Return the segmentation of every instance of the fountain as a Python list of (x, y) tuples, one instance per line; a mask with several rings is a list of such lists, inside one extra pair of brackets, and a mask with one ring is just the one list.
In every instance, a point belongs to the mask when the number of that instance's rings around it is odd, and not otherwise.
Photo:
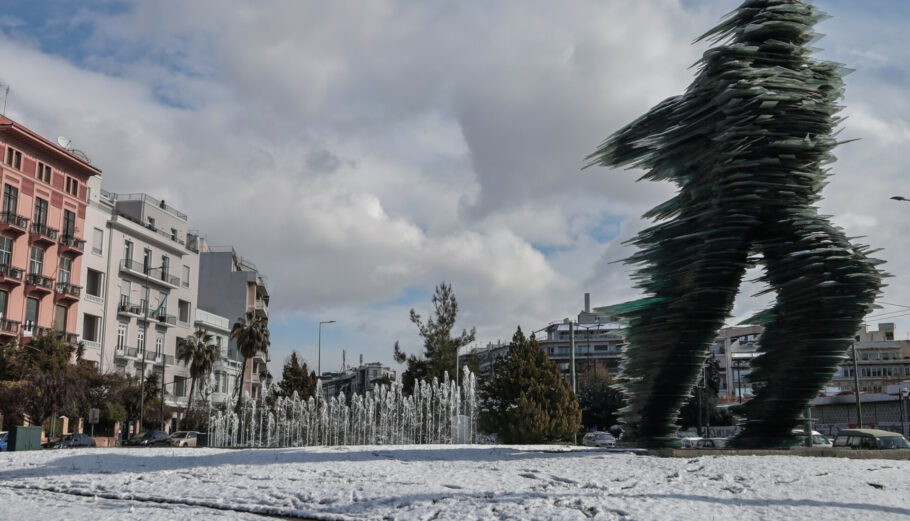
[(247, 400), (238, 416), (230, 405), (225, 412), (210, 413), (208, 435), (209, 447), (284, 447), (383, 444), (436, 444), (473, 443), (476, 438), (477, 401), (474, 375), (465, 367), (461, 387), (450, 380), (447, 372), (440, 383), (435, 377), (432, 382), (418, 381), (411, 396), (404, 396), (400, 383), (378, 386), (363, 395), (355, 394), (348, 400), (344, 397), (325, 397), (318, 382), (315, 395), (306, 400), (300, 399), (296, 392), (290, 397), (277, 397), (271, 407), (267, 401), (271, 388), (262, 393), (259, 401)]

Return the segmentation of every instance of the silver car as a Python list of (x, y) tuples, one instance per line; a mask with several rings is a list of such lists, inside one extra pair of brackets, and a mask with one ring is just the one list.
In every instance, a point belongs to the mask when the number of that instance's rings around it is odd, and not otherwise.
[(615, 447), (616, 439), (613, 435), (607, 432), (601, 432), (588, 432), (583, 438), (583, 445), (593, 447)]

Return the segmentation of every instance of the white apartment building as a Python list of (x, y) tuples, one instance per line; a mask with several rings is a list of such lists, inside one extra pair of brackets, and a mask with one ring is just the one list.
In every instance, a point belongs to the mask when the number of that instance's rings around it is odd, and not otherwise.
[(80, 304), (79, 332), (86, 345), (85, 359), (97, 362), (102, 372), (113, 371), (129, 375), (156, 373), (165, 385), (165, 403), (179, 412), (186, 407), (189, 376), (185, 365), (175, 360), (177, 341), (191, 335), (195, 329), (193, 322), (197, 299), (199, 257), (196, 247), (196, 236), (187, 230), (187, 215), (164, 203), (145, 194), (113, 194), (100, 189), (101, 179), (96, 177), (89, 184), (89, 201), (85, 217), (86, 254), (82, 265), (85, 288)]
[(720, 369), (719, 380), (719, 396), (732, 400), (741, 401), (747, 397), (752, 397), (753, 391), (747, 376), (751, 373), (751, 360), (761, 354), (758, 350), (757, 340), (758, 336), (763, 330), (763, 326), (753, 325), (740, 325), (723, 328), (719, 330), (714, 343), (711, 347), (710, 356), (717, 360)]

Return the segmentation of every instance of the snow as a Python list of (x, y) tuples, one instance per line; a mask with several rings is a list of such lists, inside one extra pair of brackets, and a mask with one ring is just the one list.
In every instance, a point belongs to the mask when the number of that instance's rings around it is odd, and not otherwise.
[(309, 519), (469, 520), (474, 519), (551, 520), (794, 520), (799, 519), (910, 520), (910, 461), (783, 456), (701, 456), (689, 458), (666, 458), (564, 446), (429, 446), (390, 446), (318, 447), (287, 449), (88, 449), (5, 453), (0, 456), (0, 519), (138, 520), (159, 519), (264, 519), (260, 514)]

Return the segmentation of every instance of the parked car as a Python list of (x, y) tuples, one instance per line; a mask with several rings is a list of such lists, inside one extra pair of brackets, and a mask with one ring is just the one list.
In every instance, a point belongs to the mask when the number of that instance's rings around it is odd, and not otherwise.
[(172, 445), (178, 447), (197, 447), (197, 438), (199, 434), (197, 431), (177, 431), (170, 435)]
[(126, 441), (124, 445), (127, 446), (141, 446), (145, 447), (154, 446), (171, 446), (171, 440), (167, 433), (163, 431), (149, 431), (140, 434)]
[(702, 440), (703, 438), (695, 436), (687, 436), (680, 439), (682, 448), (696, 448), (698, 441)]
[(695, 447), (700, 449), (707, 448), (726, 448), (728, 440), (727, 438), (701, 438), (695, 442)]
[(593, 447), (615, 447), (616, 439), (611, 433), (596, 431), (587, 433), (583, 438), (583, 445)]
[(8, 431), (0, 431), (0, 452), (6, 452), (8, 449)]
[(856, 449), (910, 449), (910, 443), (904, 436), (899, 433), (892, 432), (875, 429), (846, 429), (839, 432), (835, 438), (833, 445), (835, 447), (846, 447)]
[[(832, 447), (833, 445), (832, 441), (817, 431), (812, 430), (812, 446), (821, 447)], [(804, 429), (796, 428), (792, 432), (798, 439), (800, 445), (806, 445), (806, 437)]]
[(86, 434), (75, 433), (73, 434), (65, 434), (60, 438), (45, 444), (46, 448), (68, 448), (91, 447), (96, 447), (96, 443), (94, 439)]

